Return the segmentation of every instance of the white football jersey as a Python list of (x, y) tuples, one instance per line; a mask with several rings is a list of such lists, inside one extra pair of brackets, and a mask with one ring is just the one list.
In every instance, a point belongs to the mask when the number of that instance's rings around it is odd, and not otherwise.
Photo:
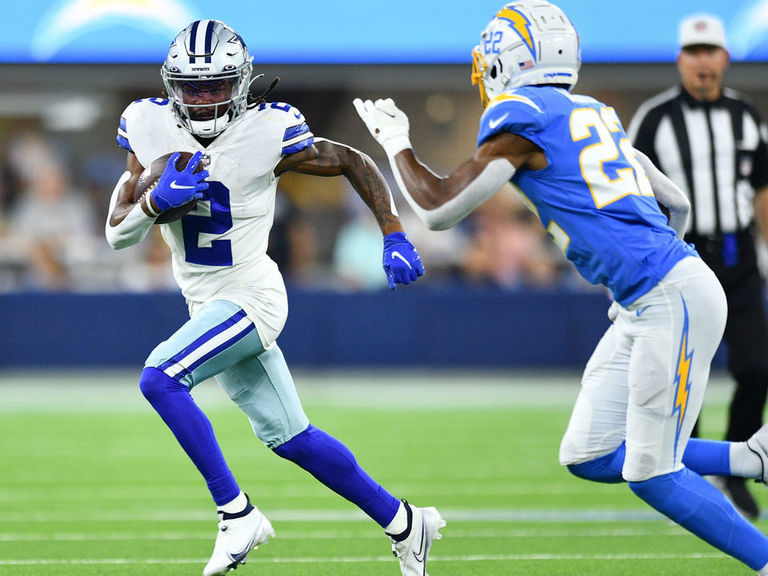
[(273, 223), (277, 179), (272, 171), (284, 156), (311, 146), (314, 139), (301, 112), (285, 103), (263, 103), (245, 113), (243, 117), (218, 136), (205, 148), (186, 130), (178, 124), (167, 99), (151, 98), (131, 102), (121, 117), (117, 140), (119, 145), (134, 153), (142, 166), (147, 167), (158, 157), (174, 151), (202, 151), (206, 156), (209, 187), (205, 200), (199, 201), (196, 209), (175, 222), (160, 225), (163, 238), (171, 249), (173, 272), (192, 314), (207, 302), (218, 299), (227, 299), (241, 306), (255, 323), (265, 347), (271, 346), (282, 329), (287, 316), (287, 298), (282, 277), (276, 265), (266, 254), (269, 233)]

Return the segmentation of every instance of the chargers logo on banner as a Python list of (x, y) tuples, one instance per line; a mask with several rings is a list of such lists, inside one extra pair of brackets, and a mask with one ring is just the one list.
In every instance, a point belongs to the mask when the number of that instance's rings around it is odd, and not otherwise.
[[(195, 19), (193, 12), (184, 1), (178, 0), (66, 0), (53, 6), (42, 16), (31, 40), (30, 50), (34, 59), (44, 61), (52, 59), (62, 50), (86, 35), (109, 34), (109, 28), (130, 26), (144, 33), (159, 34), (168, 39), (172, 38), (191, 21)], [(131, 50), (130, 46), (125, 46), (125, 50)]]

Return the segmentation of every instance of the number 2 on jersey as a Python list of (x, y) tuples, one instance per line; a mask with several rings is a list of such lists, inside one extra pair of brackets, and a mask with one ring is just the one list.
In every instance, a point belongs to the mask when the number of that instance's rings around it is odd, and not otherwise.
[[(579, 159), (582, 175), (590, 190), (596, 206), (601, 208), (628, 195), (654, 195), (644, 171), (636, 158), (630, 142), (626, 137), (620, 139), (617, 145), (612, 135), (621, 131), (621, 125), (615, 110), (609, 107), (604, 107), (599, 112), (592, 108), (578, 108), (573, 111), (570, 118), (570, 128), (572, 140), (576, 142), (597, 136), (598, 141), (583, 147)], [(621, 156), (630, 167), (615, 169), (613, 178), (606, 171), (606, 163), (618, 160)]]
[(231, 246), (231, 241), (219, 239), (211, 240), (208, 246), (200, 246), (200, 234), (220, 235), (232, 228), (232, 217), (230, 207), (230, 196), (229, 189), (220, 182), (210, 181), (206, 196), (210, 199), (210, 216), (204, 216), (189, 214), (182, 218), (182, 222), (186, 261), (195, 264), (211, 266), (231, 266), (233, 262)]

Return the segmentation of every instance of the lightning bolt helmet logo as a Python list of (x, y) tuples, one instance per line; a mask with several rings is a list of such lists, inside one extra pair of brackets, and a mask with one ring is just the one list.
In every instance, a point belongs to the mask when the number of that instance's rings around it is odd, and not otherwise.
[(530, 27), (531, 23), (525, 14), (510, 6), (505, 6), (496, 14), (496, 18), (502, 19), (508, 21), (510, 26), (520, 37), (531, 53), (534, 59), (536, 59), (536, 49)]

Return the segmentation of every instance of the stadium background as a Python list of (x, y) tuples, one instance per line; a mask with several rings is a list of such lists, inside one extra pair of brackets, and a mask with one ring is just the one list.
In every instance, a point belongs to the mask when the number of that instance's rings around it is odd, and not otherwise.
[[(314, 133), (346, 142), (371, 154), (392, 183), (386, 161), (353, 110), (352, 98), (393, 96), (411, 115), (413, 142), (428, 163), (446, 171), (472, 153), (481, 106), (469, 79), (471, 47), (501, 1), (390, 0), (385, 2), (293, 0), (290, 4), (240, 0), (30, 0), (3, 6), (4, 28), (0, 38), (0, 541), (0, 576), (180, 576), (198, 572), (208, 557), (216, 522), (201, 479), (135, 386), (144, 356), (185, 318), (185, 305), (168, 275), (167, 252), (152, 237), (136, 248), (113, 252), (102, 237), (106, 204), (126, 157), (114, 143), (119, 114), (131, 100), (160, 93), (159, 67), (171, 37), (192, 19), (215, 16), (233, 25), (249, 43), (257, 72), (282, 78), (274, 96), (302, 109)], [(557, 448), (578, 389), (578, 373), (606, 324), (607, 295), (579, 280), (508, 190), (455, 231), (428, 234), (400, 202), (405, 224), (427, 263), (427, 277), (391, 293), (382, 286), (379, 232), (340, 179), (284, 179), (272, 251), (281, 262), (289, 287), (290, 315), (280, 340), (311, 421), (346, 442), (375, 479), (415, 504), (437, 505), (449, 523), (430, 557), (430, 574), (530, 576), (633, 574), (712, 576), (753, 573), (650, 510), (622, 485), (598, 485), (573, 478), (557, 461)], [(279, 537), (260, 549), (238, 573), (289, 576), (391, 575), (398, 572), (381, 531), (355, 508), (260, 446), (239, 412), (213, 382), (194, 389), (239, 480), (274, 523)], [(767, 116), (768, 1), (561, 0), (581, 34), (585, 62), (577, 89), (614, 105), (626, 124), (641, 101), (675, 82), (676, 22), (688, 11), (718, 13), (726, 23), (735, 60), (727, 83), (749, 95)], [(731, 380), (722, 370), (708, 384), (701, 435), (720, 439), (725, 426)], [(768, 509), (768, 492), (755, 490), (763, 509)], [(338, 266), (337, 250), (352, 269)]]
[[(119, 114), (132, 99), (160, 94), (159, 66), (171, 37), (191, 19), (214, 16), (230, 23), (243, 35), (253, 55), (255, 72), (282, 79), (273, 95), (302, 109), (314, 133), (353, 145), (371, 154), (391, 181), (386, 160), (353, 111), (352, 98), (392, 96), (411, 115), (413, 143), (428, 163), (446, 171), (472, 153), (481, 107), (469, 79), (471, 47), (500, 2), (485, 0), (454, 7), (435, 1), (394, 1), (373, 7), (353, 1), (291, 3), (290, 9), (273, 3), (222, 1), (212, 11), (200, 0), (111, 1), (71, 0), (52, 2), (34, 0), (5, 9), (10, 29), (0, 40), (0, 319), (0, 368), (101, 367), (138, 366), (157, 341), (171, 332), (185, 317), (184, 303), (168, 279), (166, 254), (154, 244), (114, 254), (103, 242), (101, 228), (111, 188), (124, 167), (124, 152), (113, 143)], [(287, 276), (291, 313), (280, 343), (291, 364), (309, 368), (381, 365), (516, 368), (580, 368), (606, 325), (607, 295), (577, 279), (569, 265), (538, 242), (549, 242), (525, 220), (513, 198), (499, 204), (513, 216), (501, 224), (478, 218), (453, 233), (424, 232), (400, 202), (408, 232), (424, 256), (428, 275), (416, 285), (389, 293), (381, 286), (378, 246), (348, 256), (373, 265), (372, 279), (366, 267), (343, 271), (335, 260), (342, 229), (353, 228), (358, 249), (370, 240), (371, 221), (339, 180), (284, 178), (273, 249)], [(608, 10), (602, 2), (566, 0), (560, 3), (580, 31), (585, 62), (576, 92), (592, 94), (615, 107), (626, 125), (641, 101), (675, 83), (676, 26), (681, 16), (696, 11), (716, 13), (726, 22), (733, 59), (727, 84), (747, 94), (768, 117), (768, 1), (615, 2)], [(80, 207), (90, 215), (78, 231), (67, 231), (78, 215), (62, 208), (53, 239), (29, 230), (44, 220), (17, 216), (28, 197), (49, 186), (58, 188), (53, 206)], [(487, 226), (510, 226), (496, 238), (516, 240), (530, 253), (490, 253), (491, 259), (510, 259), (509, 270), (473, 270), (469, 262)], [(54, 172), (56, 185), (36, 178)]]

